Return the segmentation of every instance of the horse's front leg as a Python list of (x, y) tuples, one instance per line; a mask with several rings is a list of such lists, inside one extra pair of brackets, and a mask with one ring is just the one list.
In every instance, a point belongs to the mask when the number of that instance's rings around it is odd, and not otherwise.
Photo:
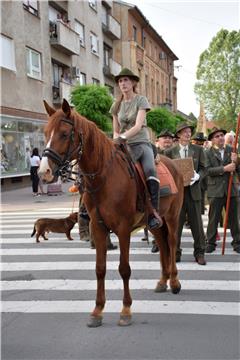
[(102, 314), (105, 304), (106, 299), (105, 298), (105, 284), (106, 264), (107, 242), (107, 237), (108, 233), (101, 225), (90, 223), (90, 229), (91, 235), (94, 240), (96, 251), (96, 269), (97, 285), (96, 302), (95, 307), (91, 314), (88, 324), (89, 327), (97, 327), (102, 325)]
[(120, 250), (120, 255), (119, 272), (122, 278), (123, 282), (124, 291), (123, 298), (123, 306), (122, 310), (120, 314), (119, 325), (122, 326), (126, 326), (131, 325), (132, 319), (131, 311), (132, 299), (130, 293), (129, 285), (129, 281), (131, 274), (131, 269), (129, 263), (129, 259), (130, 237), (130, 227), (128, 230), (126, 225), (124, 229), (118, 234)]

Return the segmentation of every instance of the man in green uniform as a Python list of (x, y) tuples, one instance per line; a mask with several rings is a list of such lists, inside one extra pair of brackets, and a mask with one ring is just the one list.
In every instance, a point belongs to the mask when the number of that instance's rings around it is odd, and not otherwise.
[(239, 196), (238, 189), (239, 182), (238, 181), (238, 177), (240, 174), (240, 165), (238, 161), (237, 153), (232, 153), (232, 147), (228, 145), (224, 146), (226, 130), (217, 128), (214, 128), (207, 138), (212, 142), (212, 147), (208, 150), (206, 152), (208, 183), (207, 190), (207, 194), (209, 201), (210, 208), (209, 209), (209, 220), (207, 230), (207, 245), (206, 252), (211, 253), (214, 251), (217, 245), (216, 240), (217, 227), (220, 220), (221, 214), (223, 209), (226, 205), (229, 179), (232, 172), (233, 178), (228, 218), (228, 222), (233, 240), (231, 244), (235, 252), (240, 253), (240, 229), (238, 215), (238, 200)]
[(200, 179), (205, 175), (205, 156), (203, 148), (199, 145), (195, 145), (190, 143), (193, 130), (193, 126), (183, 123), (178, 126), (176, 133), (179, 139), (179, 144), (178, 144), (170, 149), (165, 151), (165, 155), (173, 159), (180, 158), (192, 157), (194, 166), (194, 176), (191, 181), (190, 185), (184, 187), (184, 197), (182, 209), (180, 214), (178, 232), (178, 242), (176, 256), (176, 261), (180, 263), (181, 259), (182, 249), (180, 248), (183, 226), (187, 216), (194, 241), (194, 255), (196, 262), (200, 265), (207, 265), (204, 257), (205, 249), (205, 237), (201, 215), (201, 196)]

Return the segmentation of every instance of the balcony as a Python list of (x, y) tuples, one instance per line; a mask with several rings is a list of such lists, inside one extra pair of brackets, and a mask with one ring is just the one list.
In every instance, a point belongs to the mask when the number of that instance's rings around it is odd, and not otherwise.
[(79, 35), (73, 30), (71, 28), (68, 24), (64, 23), (62, 20), (58, 20), (55, 22), (50, 22), (49, 25), (50, 40), (50, 44), (54, 47), (68, 55), (79, 55), (80, 50), (80, 46)]
[(115, 18), (110, 15), (108, 15), (107, 18), (107, 23), (108, 24), (102, 23), (102, 29), (103, 31), (110, 39), (115, 40), (119, 40), (121, 37), (121, 27), (119, 23)]
[(73, 87), (72, 84), (67, 83), (63, 81), (60, 81), (59, 83), (59, 87), (53, 86), (52, 89), (53, 100), (53, 104), (58, 105), (60, 105), (62, 102), (64, 98), (68, 101), (71, 106), (70, 98), (70, 94)]
[(136, 62), (142, 66), (143, 66), (144, 62), (144, 48), (143, 48), (137, 44), (136, 47)]
[(111, 58), (109, 60), (109, 65), (105, 65), (103, 68), (103, 72), (105, 76), (113, 79), (113, 77), (117, 75), (121, 70), (121, 65), (119, 64)]

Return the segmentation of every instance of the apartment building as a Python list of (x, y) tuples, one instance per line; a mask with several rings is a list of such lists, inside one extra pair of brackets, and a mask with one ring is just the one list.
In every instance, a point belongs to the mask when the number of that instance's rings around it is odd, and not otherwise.
[(122, 34), (121, 41), (116, 41), (114, 49), (114, 54), (115, 58), (123, 67), (127, 67), (140, 76), (140, 86), (139, 91), (147, 97), (153, 107), (165, 106), (176, 113), (177, 107), (177, 80), (174, 74), (174, 61), (179, 60), (163, 39), (150, 24), (143, 14), (136, 6), (120, 1), (114, 1), (113, 8), (113, 16), (121, 23), (122, 29)]
[(9, 21), (2, 21), (1, 36), (1, 46), (2, 54), (0, 63), (2, 84), (1, 111), (1, 177), (3, 189), (14, 183), (23, 184), (25, 180), (29, 178), (29, 153), (34, 147), (38, 147), (41, 153), (44, 147), (43, 127), (47, 119), (42, 99), (44, 99), (57, 108), (61, 103), (63, 98), (69, 99), (71, 89), (77, 82), (84, 83), (106, 84), (113, 93), (114, 77), (121, 69), (121, 65), (113, 57), (113, 43), (121, 37), (121, 25), (112, 15), (112, 1), (98, 1), (94, 0), (78, 1), (37, 1), (25, 0), (23, 1), (5, 1), (0, 3), (2, 18)]

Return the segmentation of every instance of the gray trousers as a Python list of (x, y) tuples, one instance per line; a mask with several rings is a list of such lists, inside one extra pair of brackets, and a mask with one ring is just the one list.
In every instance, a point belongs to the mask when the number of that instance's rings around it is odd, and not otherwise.
[(184, 198), (182, 207), (179, 220), (178, 234), (177, 255), (181, 255), (182, 251), (181, 247), (181, 239), (183, 227), (186, 220), (186, 214), (188, 219), (194, 242), (193, 247), (194, 245), (194, 251), (193, 253), (194, 257), (200, 255), (204, 255), (205, 249), (205, 245), (206, 241), (204, 232), (202, 219), (201, 214), (201, 200), (193, 200), (190, 191), (190, 187), (188, 186), (184, 188)]
[[(221, 217), (222, 211), (226, 206), (226, 196), (220, 198), (208, 198), (210, 207), (209, 210), (209, 218), (207, 230), (207, 240), (208, 244), (216, 245), (216, 236), (218, 225)], [(240, 245), (240, 230), (238, 214), (238, 201), (237, 197), (231, 197), (229, 209), (228, 223), (231, 233), (233, 239), (232, 243), (233, 249), (236, 245)]]
[(130, 150), (131, 155), (134, 161), (139, 161), (141, 164), (147, 181), (150, 178), (155, 178), (158, 182), (158, 178), (157, 176), (155, 163), (153, 151), (152, 147), (150, 143), (140, 143), (136, 144), (129, 144)]

